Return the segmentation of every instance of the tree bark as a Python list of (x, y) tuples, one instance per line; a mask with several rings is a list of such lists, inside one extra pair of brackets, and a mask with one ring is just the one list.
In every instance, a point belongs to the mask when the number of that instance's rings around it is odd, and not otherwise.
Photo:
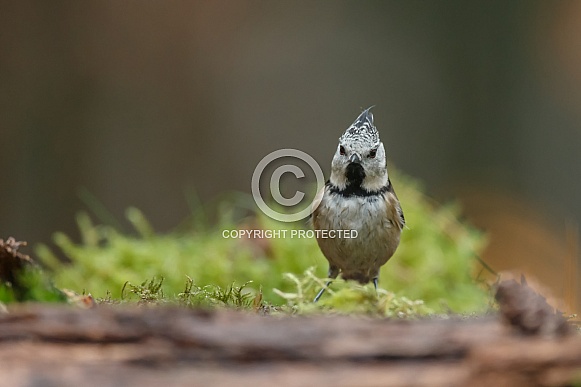
[(337, 316), (293, 317), (260, 316), (246, 312), (227, 310), (207, 311), (173, 307), (100, 306), (87, 310), (67, 306), (26, 305), (14, 307), (0, 317), (0, 380), (2, 385), (76, 386), (81, 385), (133, 385), (148, 386), (171, 385), (210, 386), (420, 386), (566, 386), (581, 382), (581, 335), (574, 333), (555, 338), (525, 335), (506, 325), (496, 316), (445, 319), (395, 320)]

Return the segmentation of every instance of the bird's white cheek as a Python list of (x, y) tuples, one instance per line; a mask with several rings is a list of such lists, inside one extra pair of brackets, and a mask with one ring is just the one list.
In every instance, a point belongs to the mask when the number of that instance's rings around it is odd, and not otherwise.
[(345, 172), (339, 168), (333, 170), (331, 175), (330, 178), (330, 182), (336, 187), (340, 189), (344, 189), (345, 188), (347, 184), (347, 180), (345, 174)]

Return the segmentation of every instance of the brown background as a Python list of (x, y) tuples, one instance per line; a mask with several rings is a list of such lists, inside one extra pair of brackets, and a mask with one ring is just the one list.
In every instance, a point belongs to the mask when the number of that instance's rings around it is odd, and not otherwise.
[(76, 236), (75, 212), (86, 207), (79, 193), (90, 192), (119, 220), (130, 204), (141, 208), (159, 231), (170, 230), (188, 216), (187, 192), (196, 191), (204, 201), (231, 190), (248, 191), (254, 166), (266, 153), (281, 148), (300, 148), (320, 162), (326, 174), (339, 135), (363, 107), (375, 104), (376, 121), (392, 162), (405, 172), (424, 180), (430, 194), (438, 199), (461, 198), (472, 221), (491, 232), (491, 244), (485, 257), (497, 270), (516, 267), (535, 274), (580, 311), (579, 299), (577, 226), (581, 217), (581, 182), (579, 178), (581, 122), (581, 3), (572, 1), (401, 2), (319, 1), (277, 2), (235, 1), (1, 1), (0, 8), (0, 236), (46, 242), (57, 229)]

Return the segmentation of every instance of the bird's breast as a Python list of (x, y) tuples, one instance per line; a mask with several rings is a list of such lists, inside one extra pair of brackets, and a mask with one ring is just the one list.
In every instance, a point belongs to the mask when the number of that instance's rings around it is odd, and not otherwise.
[(349, 229), (362, 231), (379, 226), (387, 225), (387, 203), (382, 195), (362, 197), (358, 196), (345, 197), (338, 194), (328, 193), (325, 194), (318, 210), (318, 214), (321, 221), (321, 226), (327, 226), (333, 229)]
[(323, 253), (332, 265), (341, 269), (345, 278), (355, 278), (368, 280), (374, 276), (382, 265), (393, 255), (399, 243), (401, 230), (394, 223), (390, 216), (393, 212), (388, 208), (391, 202), (382, 194), (364, 197), (356, 196), (347, 197), (327, 191), (323, 197), (319, 206), (313, 214), (313, 224), (315, 229), (328, 230), (356, 230), (356, 238), (316, 239)]

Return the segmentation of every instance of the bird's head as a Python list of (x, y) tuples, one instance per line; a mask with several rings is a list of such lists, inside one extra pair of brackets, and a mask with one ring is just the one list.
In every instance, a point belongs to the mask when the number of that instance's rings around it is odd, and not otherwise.
[(348, 186), (355, 188), (361, 188), (366, 191), (375, 191), (385, 186), (388, 180), (385, 149), (379, 138), (379, 134), (373, 122), (373, 116), (370, 111), (371, 107), (361, 113), (353, 123), (340, 138), (336, 152), (333, 158), (330, 182), (340, 189), (344, 189)]

